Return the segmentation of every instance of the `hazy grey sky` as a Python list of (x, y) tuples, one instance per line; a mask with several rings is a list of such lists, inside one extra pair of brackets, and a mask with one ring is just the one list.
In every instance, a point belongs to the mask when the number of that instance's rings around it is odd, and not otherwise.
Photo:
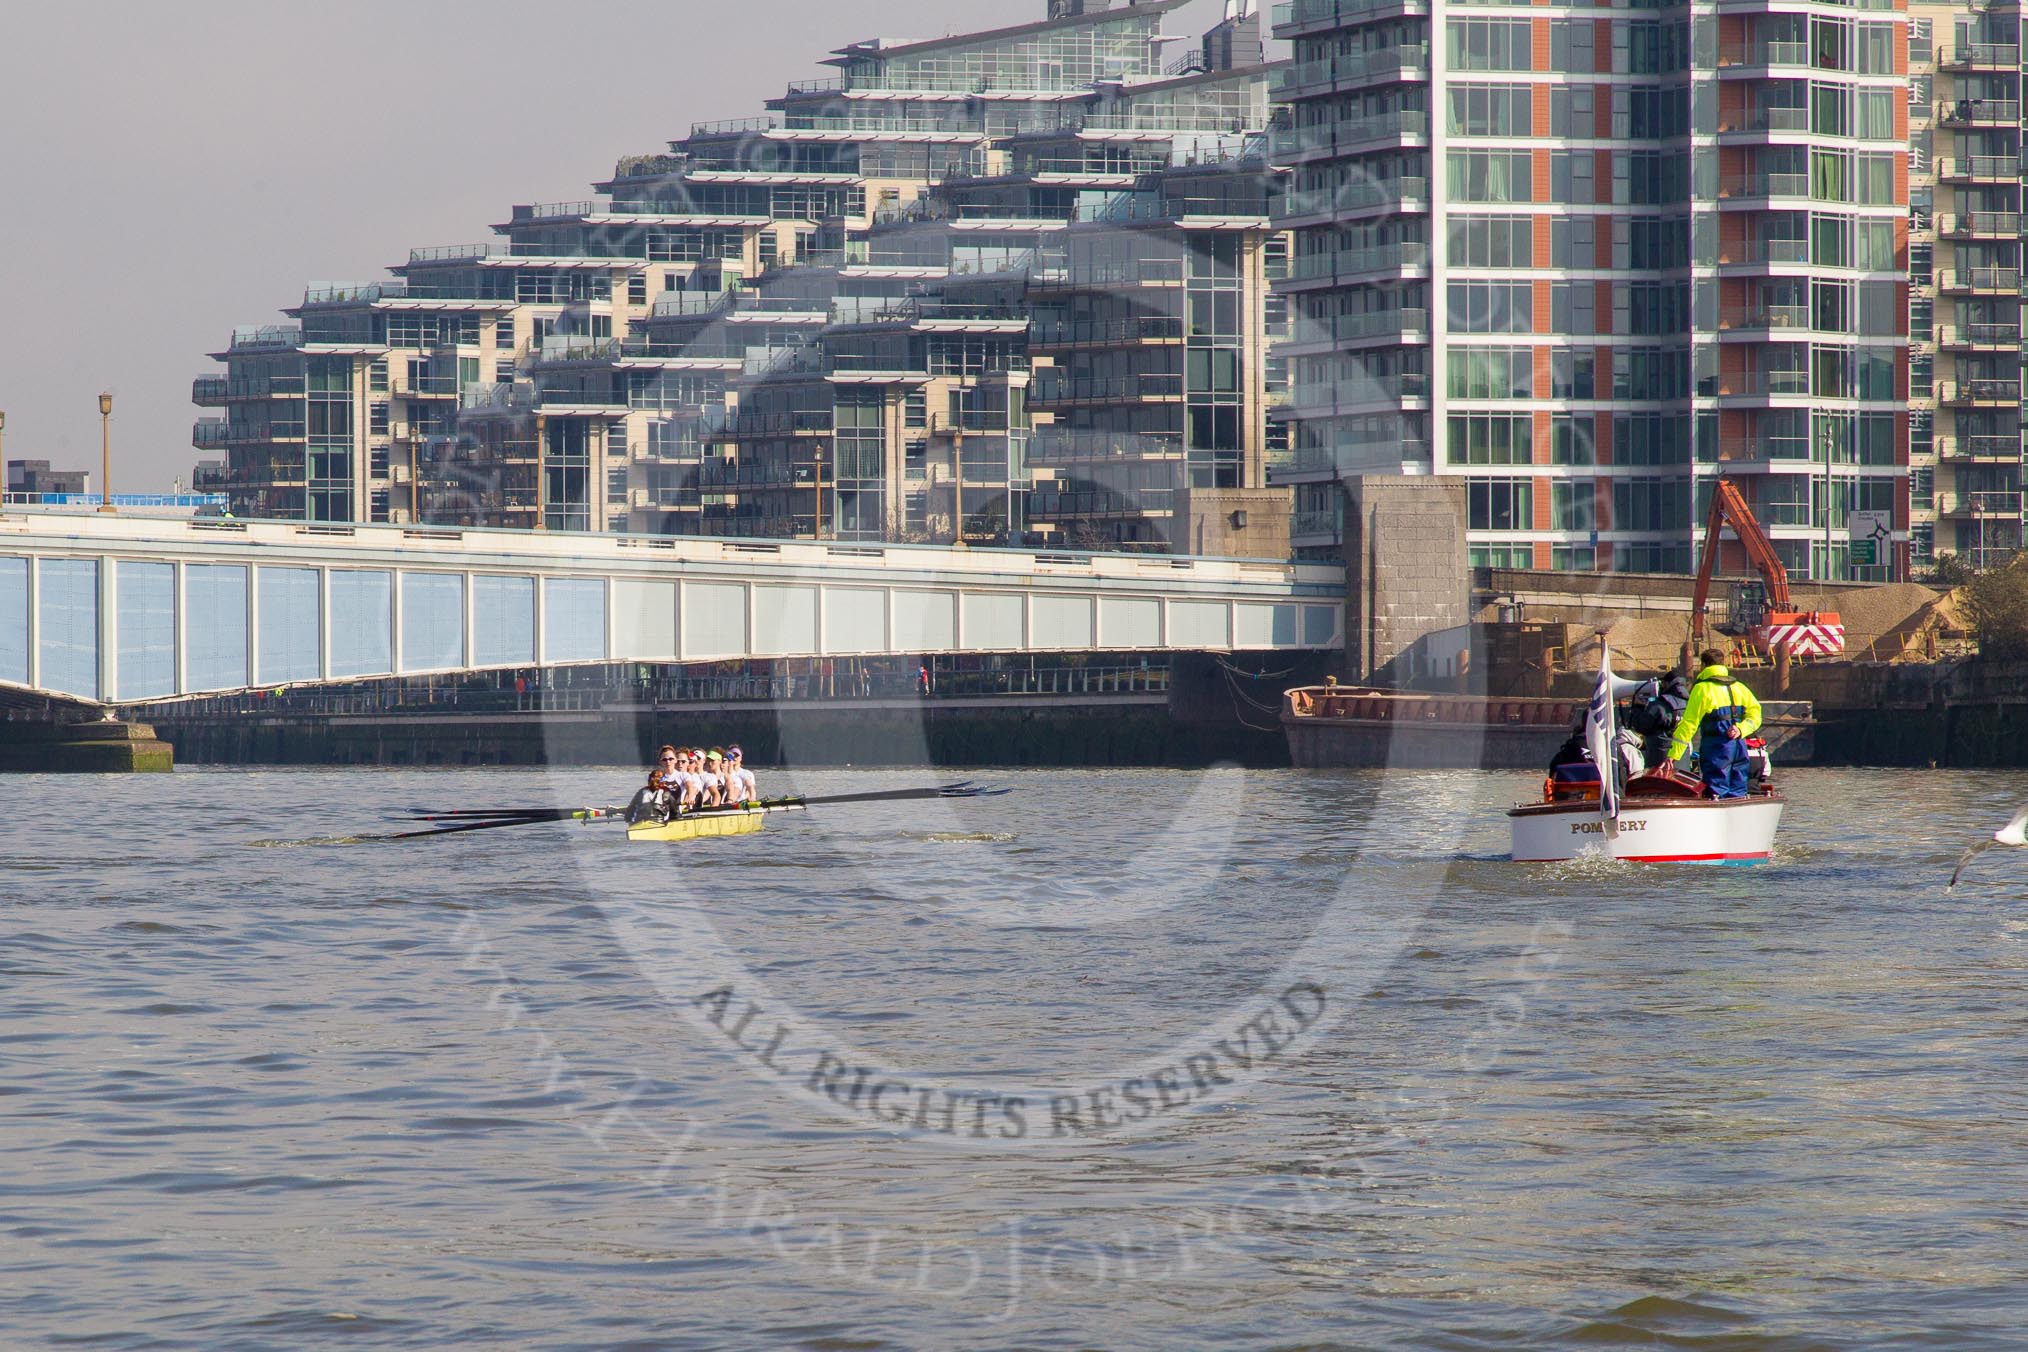
[[(486, 240), (512, 204), (583, 197), (621, 155), (657, 151), (696, 121), (750, 115), (834, 48), (870, 36), (926, 36), (1027, 21), (1045, 14), (1045, 0), (382, 0), (311, 4), (290, 0), (0, 0), (0, 409), (6, 412), (5, 455), (98, 470), (97, 392), (114, 388), (114, 491), (164, 491), (200, 457), (189, 445), (191, 378), (221, 370), (204, 355), (223, 347), (234, 325), (278, 322), (309, 282), (371, 280), (413, 247)], [(1168, 23), (1171, 32), (1194, 35), (1223, 13), (1218, 0), (1201, 0)]]

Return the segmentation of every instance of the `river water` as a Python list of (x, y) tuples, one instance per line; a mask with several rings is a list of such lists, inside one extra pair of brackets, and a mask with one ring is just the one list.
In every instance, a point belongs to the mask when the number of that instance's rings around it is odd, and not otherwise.
[[(1532, 775), (996, 772), (997, 799), (821, 807), (746, 838), (651, 848), (597, 827), (544, 826), (409, 843), (363, 841), (395, 808), (598, 803), (624, 797), (635, 772), (191, 771), (166, 779), (8, 779), (0, 793), (0, 1345), (129, 1348), (499, 1347), (724, 1349), (1665, 1346), (1698, 1348), (2021, 1347), (2028, 1322), (2028, 857), (1989, 852), (1955, 893), (1942, 888), (1961, 847), (2028, 798), (2028, 775), (1795, 771), (1776, 863), (1757, 871), (1506, 863), (1502, 808), (1534, 787)], [(908, 774), (825, 772), (795, 782), (816, 795), (923, 783)]]

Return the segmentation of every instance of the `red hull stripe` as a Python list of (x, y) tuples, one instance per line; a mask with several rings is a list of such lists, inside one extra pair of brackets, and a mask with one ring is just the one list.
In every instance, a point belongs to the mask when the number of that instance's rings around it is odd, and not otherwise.
[[(1656, 863), (1755, 863), (1768, 861), (1771, 857), (1769, 852), (1731, 854), (1721, 853), (1699, 854), (1623, 856), (1617, 857), (1623, 862)], [(1560, 856), (1555, 858), (1523, 859), (1515, 862), (1560, 862), (1576, 856)]]

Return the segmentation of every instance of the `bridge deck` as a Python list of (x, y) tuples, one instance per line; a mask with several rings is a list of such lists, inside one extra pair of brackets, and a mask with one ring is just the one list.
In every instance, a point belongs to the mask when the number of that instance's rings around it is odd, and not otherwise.
[(38, 513), (0, 518), (0, 685), (76, 702), (128, 704), (187, 695), (372, 678), (608, 663), (650, 664), (832, 656), (1333, 649), (1342, 645), (1343, 571), (1331, 566), (1267, 561), (788, 541), (751, 541)]

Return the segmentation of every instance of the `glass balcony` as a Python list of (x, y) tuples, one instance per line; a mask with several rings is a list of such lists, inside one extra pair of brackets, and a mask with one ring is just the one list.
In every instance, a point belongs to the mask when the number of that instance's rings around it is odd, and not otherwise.
[(1334, 56), (1289, 67), (1277, 76), (1274, 88), (1275, 98), (1288, 98), (1329, 92), (1342, 87), (1429, 78), (1428, 47), (1418, 44), (1405, 44), (1400, 46)]
[(2019, 293), (2021, 275), (2018, 269), (1994, 267), (1949, 270), (1938, 275), (1937, 284), (1940, 291), (2013, 295)]
[(1404, 208), (1412, 210), (1426, 206), (1429, 196), (1427, 179), (1406, 177), (1390, 180), (1362, 180), (1329, 187), (1294, 190), (1285, 195), (1278, 219), (1290, 219), (1314, 216), (1342, 216), (1370, 209)]
[(1940, 404), (1957, 406), (1976, 405), (2010, 405), (2020, 403), (2021, 385), (2019, 380), (1973, 379), (1969, 380), (1939, 382), (1936, 386), (1936, 398)]
[(1936, 343), (1942, 348), (2013, 348), (2019, 345), (2022, 331), (2019, 323), (1971, 323), (1959, 325), (1941, 325), (1936, 332)]
[(1981, 238), (2014, 240), (2020, 237), (2022, 218), (2018, 212), (1989, 212), (1951, 213), (1936, 217), (1936, 230), (1938, 234), (1953, 238)]
[(1938, 68), (1945, 70), (1999, 69), (2011, 70), (2018, 67), (2021, 51), (2012, 43), (1973, 43), (1955, 45), (1939, 50), (1937, 57)]
[(1940, 159), (1937, 163), (1937, 177), (1944, 181), (1973, 181), (2012, 182), (2019, 179), (2021, 171), (2018, 156), (1975, 155)]

